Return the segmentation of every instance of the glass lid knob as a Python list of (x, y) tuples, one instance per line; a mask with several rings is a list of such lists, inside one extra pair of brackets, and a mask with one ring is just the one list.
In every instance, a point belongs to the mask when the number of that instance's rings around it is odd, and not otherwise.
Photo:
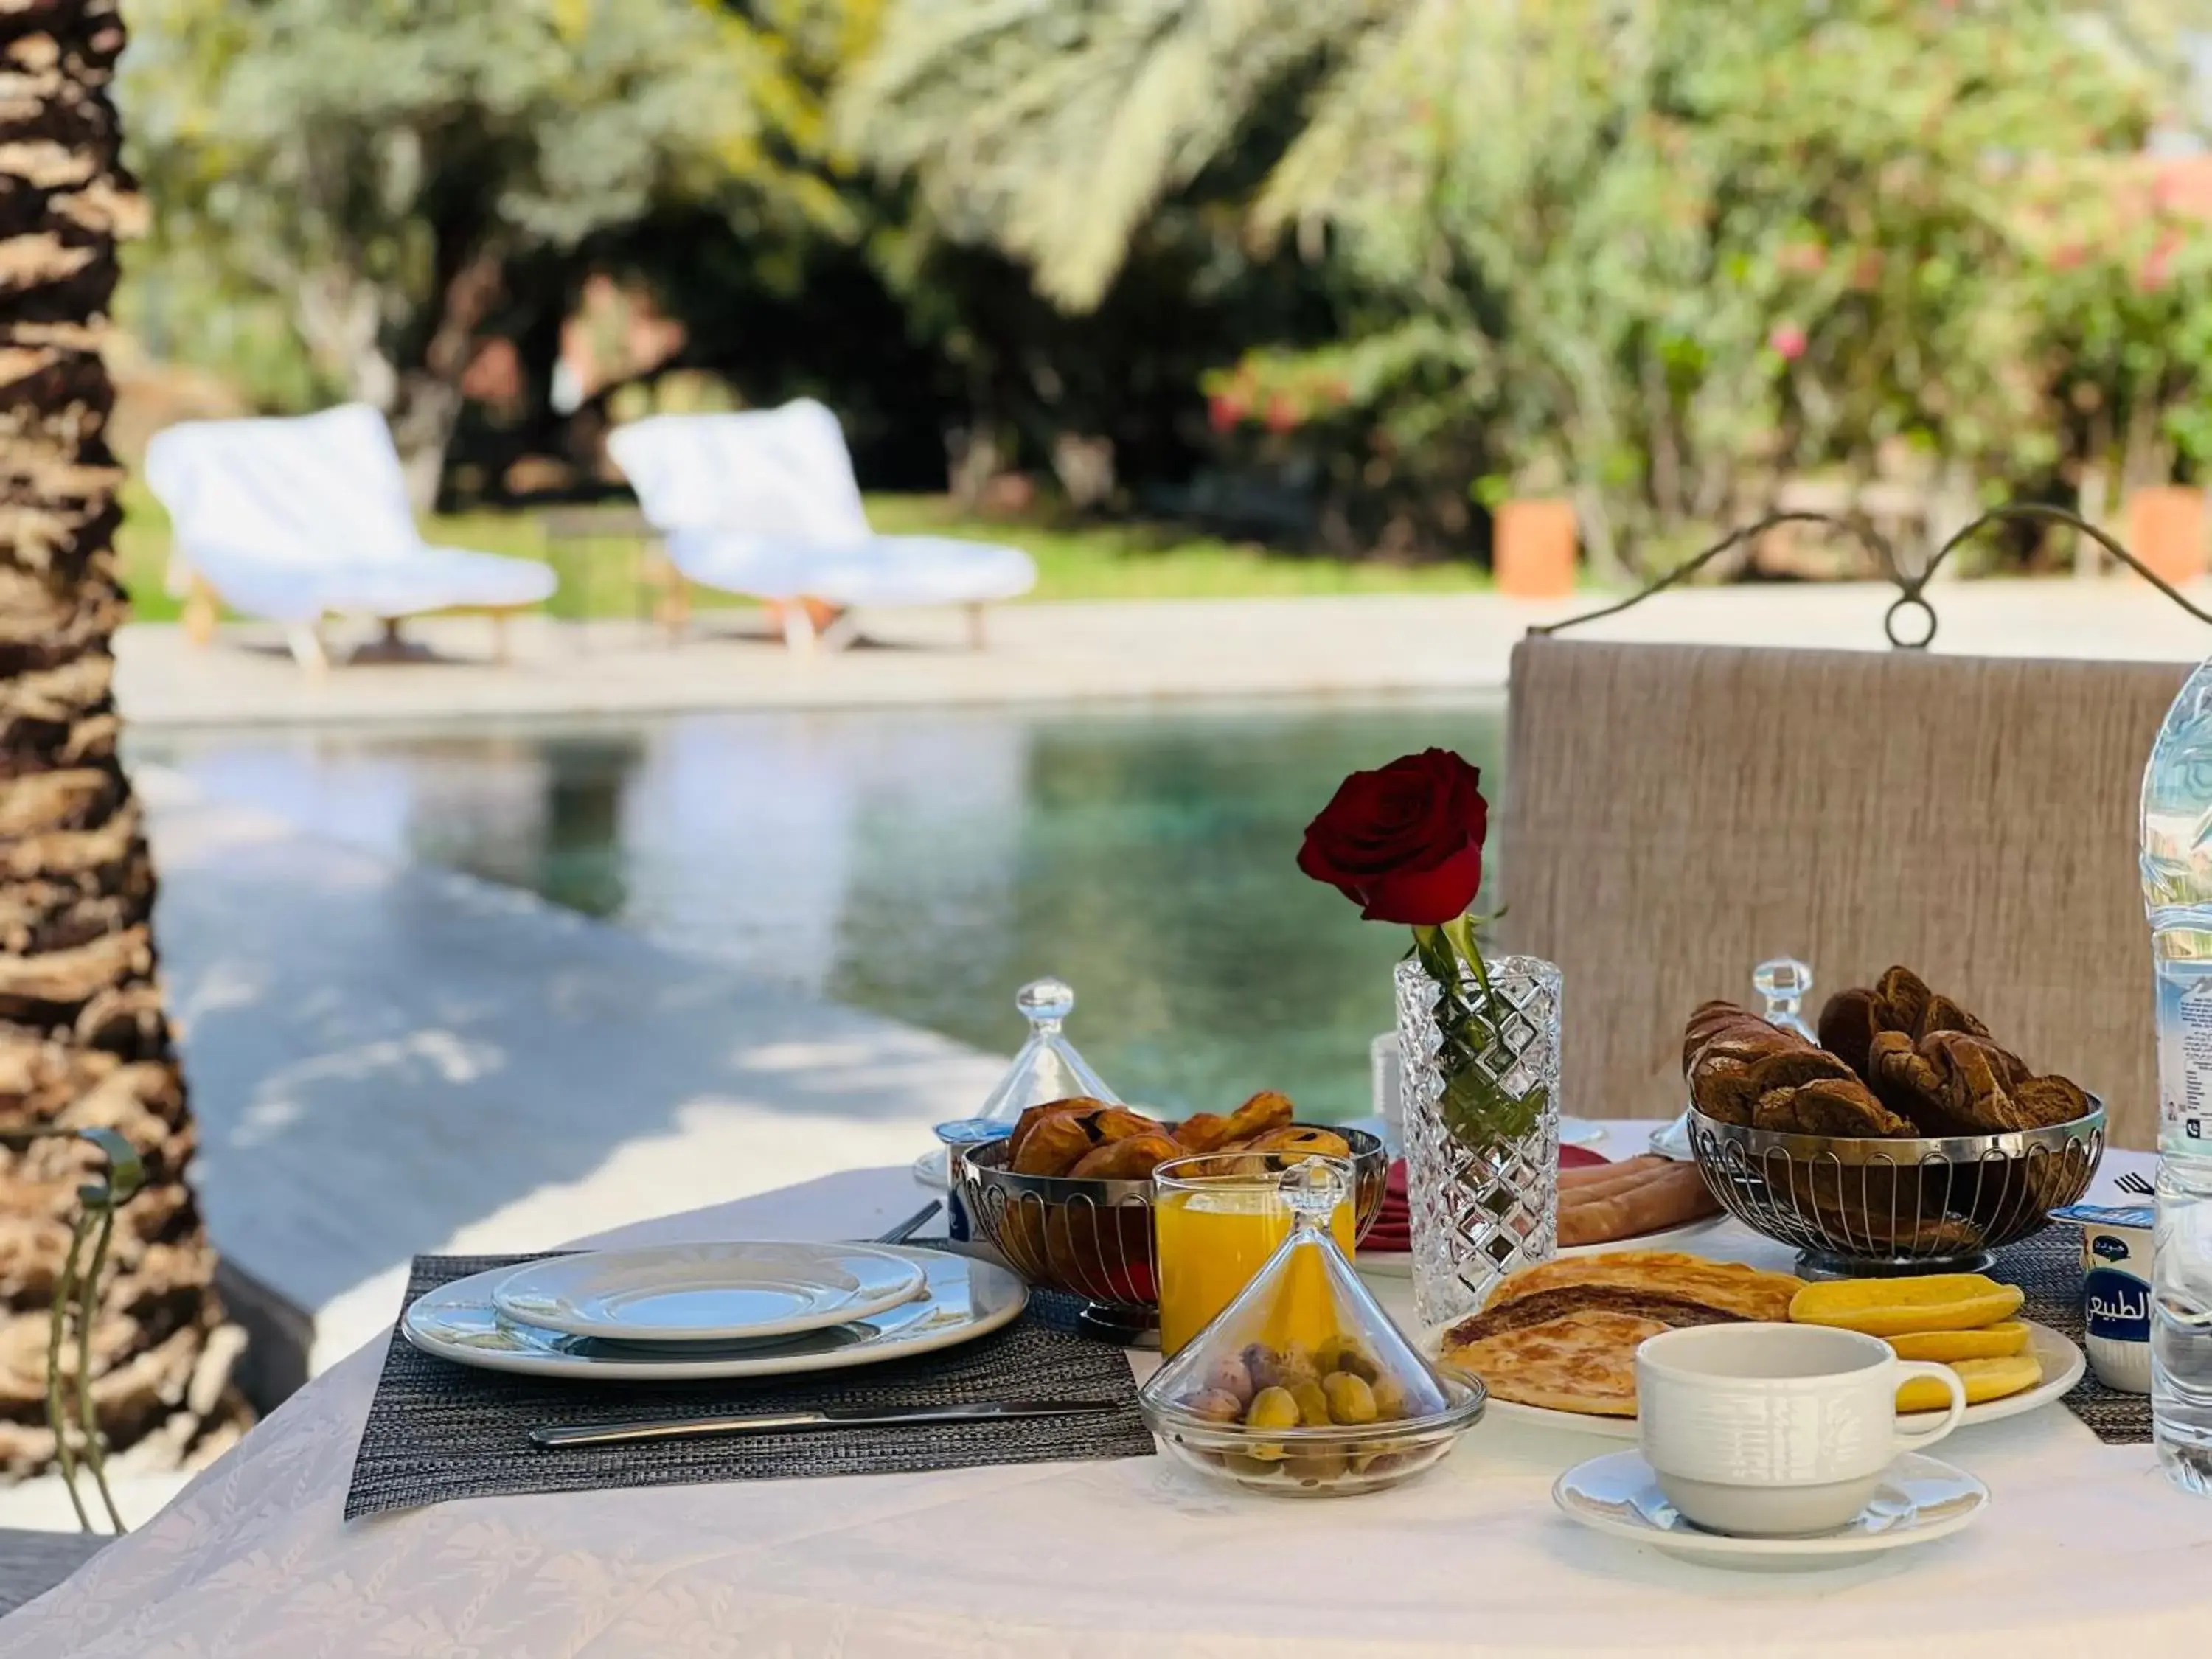
[(1771, 1023), (1811, 1038), (1814, 1035), (1806, 1026), (1800, 1013), (1801, 1002), (1811, 991), (1814, 981), (1811, 967), (1801, 960), (1787, 957), (1763, 961), (1753, 969), (1753, 984), (1765, 1001), (1765, 1017)]
[(1324, 1228), (1346, 1196), (1349, 1187), (1337, 1162), (1318, 1157), (1307, 1158), (1283, 1173), (1278, 1186), (1300, 1227)]
[(1022, 986), (1015, 999), (1017, 1009), (1034, 1024), (1042, 1027), (1055, 1025), (1067, 1018), (1075, 1006), (1074, 992), (1066, 983), (1054, 977), (1042, 977)]

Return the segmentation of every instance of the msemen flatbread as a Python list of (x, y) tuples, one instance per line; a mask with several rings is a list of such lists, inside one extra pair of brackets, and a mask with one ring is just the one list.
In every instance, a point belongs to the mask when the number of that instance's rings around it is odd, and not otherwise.
[(1547, 1263), (1515, 1273), (1501, 1281), (1480, 1312), (1456, 1324), (1443, 1338), (1443, 1358), (1480, 1376), (1497, 1399), (1571, 1413), (1626, 1417), (1635, 1416), (1634, 1354), (1643, 1340), (1673, 1328), (1742, 1321), (1787, 1322), (1791, 1299), (1804, 1285), (1797, 1278), (1674, 1252), (1622, 1251)]
[(1549, 1409), (1592, 1415), (1633, 1417), (1637, 1411), (1634, 1355), (1640, 1342), (1670, 1328), (1659, 1321), (1613, 1311), (1587, 1310), (1463, 1344), (1446, 1343), (1445, 1358), (1481, 1377), (1493, 1398)]
[(1741, 1264), (1717, 1262), (1683, 1253), (1630, 1250), (1547, 1262), (1512, 1273), (1502, 1280), (1485, 1306), (1488, 1310), (1524, 1296), (1584, 1285), (1633, 1291), (1701, 1304), (1749, 1321), (1786, 1322), (1790, 1301), (1803, 1284), (1793, 1275), (1762, 1272)]

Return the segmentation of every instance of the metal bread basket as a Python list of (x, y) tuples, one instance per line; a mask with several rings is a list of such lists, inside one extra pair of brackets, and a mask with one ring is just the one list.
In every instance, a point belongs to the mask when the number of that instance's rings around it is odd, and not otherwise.
[(2031, 1131), (1959, 1138), (1840, 1138), (1762, 1130), (1721, 1122), (1693, 1109), (1689, 1115), (1692, 1153), (1713, 1194), (1729, 1212), (1753, 1231), (1798, 1249), (1800, 1269), (1809, 1278), (1985, 1270), (1996, 1250), (2045, 1226), (2049, 1211), (2077, 1201), (2087, 1189), (2105, 1149), (2106, 1121), (2103, 1101), (2092, 1094), (2090, 1114), (2066, 1123)]
[[(959, 1195), (974, 1231), (1030, 1282), (1071, 1293), (1086, 1300), (1079, 1320), (1096, 1333), (1131, 1346), (1157, 1340), (1158, 1297), (1150, 1178), (1122, 1181), (1018, 1174), (1003, 1167), (1009, 1145), (1003, 1139), (968, 1151), (959, 1161)], [(1389, 1155), (1379, 1137), (1343, 1126), (1297, 1126), (1326, 1127), (1350, 1145), (1354, 1169), (1355, 1237), (1364, 1237), (1379, 1212), (1387, 1184)]]

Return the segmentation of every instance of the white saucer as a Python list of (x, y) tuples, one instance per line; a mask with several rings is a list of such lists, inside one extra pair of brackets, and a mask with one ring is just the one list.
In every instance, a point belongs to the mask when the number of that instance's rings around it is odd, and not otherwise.
[(636, 1346), (565, 1334), (511, 1322), (495, 1309), (491, 1291), (514, 1268), (505, 1267), (453, 1282), (421, 1296), (403, 1315), (399, 1328), (411, 1346), (441, 1358), (482, 1369), (585, 1381), (678, 1381), (774, 1376), (842, 1369), (911, 1357), (958, 1345), (1004, 1326), (1020, 1315), (1028, 1289), (1018, 1276), (994, 1264), (927, 1249), (875, 1247), (904, 1257), (923, 1270), (925, 1293), (870, 1317), (767, 1343)]
[(1607, 1131), (1603, 1124), (1590, 1120), (1563, 1115), (1559, 1121), (1559, 1141), (1561, 1146), (1593, 1146), (1607, 1138)]
[[(2042, 1364), (2044, 1380), (2031, 1389), (1967, 1407), (1960, 1422), (1962, 1429), (2014, 1417), (2057, 1401), (2080, 1381), (2087, 1365), (2082, 1350), (2059, 1331), (2030, 1322), (2030, 1350)], [(1640, 1437), (1638, 1419), (1565, 1412), (1502, 1400), (1493, 1392), (1486, 1407), (1489, 1417), (1516, 1420), (1603, 1437), (1633, 1441)], [(1911, 1431), (1932, 1427), (1942, 1419), (1942, 1412), (1906, 1413), (1897, 1418), (1899, 1425)], [(1442, 1334), (1431, 1338), (1431, 1353)]]
[(937, 1191), (945, 1191), (951, 1185), (947, 1148), (940, 1146), (921, 1154), (914, 1160), (911, 1169), (913, 1178), (924, 1188)]
[(913, 1260), (874, 1245), (735, 1241), (667, 1245), (553, 1256), (516, 1268), (493, 1288), (493, 1304), (510, 1320), (568, 1334), (632, 1343), (732, 1342), (778, 1338), (866, 1318), (911, 1298), (922, 1289), (923, 1272)]
[(1553, 1489), (1554, 1502), (1571, 1518), (1595, 1530), (1720, 1567), (1799, 1567), (1839, 1564), (1861, 1556), (1939, 1539), (1967, 1526), (1990, 1503), (1989, 1490), (1974, 1476), (1932, 1457), (1908, 1453), (1892, 1464), (1869, 1505), (1849, 1524), (1835, 1532), (1800, 1538), (1741, 1537), (1705, 1531), (1683, 1518), (1666, 1498), (1640, 1451), (1627, 1449), (1592, 1459), (1561, 1474)]

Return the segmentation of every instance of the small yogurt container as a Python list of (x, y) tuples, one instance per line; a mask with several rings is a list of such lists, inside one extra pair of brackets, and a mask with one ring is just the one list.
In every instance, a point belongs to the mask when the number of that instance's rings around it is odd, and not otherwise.
[(2097, 1377), (2108, 1387), (2128, 1393), (2149, 1394), (2151, 1388), (2150, 1327), (2154, 1207), (2148, 1205), (2113, 1206), (2076, 1205), (2051, 1212), (2051, 1218), (2081, 1228), (2081, 1261), (2084, 1273), (2083, 1304), (2087, 1354)]
[(973, 1148), (1009, 1137), (1015, 1125), (1008, 1121), (988, 1118), (970, 1118), (939, 1123), (934, 1128), (946, 1164), (948, 1237), (954, 1241), (969, 1240), (974, 1230), (961, 1195), (966, 1156)]

